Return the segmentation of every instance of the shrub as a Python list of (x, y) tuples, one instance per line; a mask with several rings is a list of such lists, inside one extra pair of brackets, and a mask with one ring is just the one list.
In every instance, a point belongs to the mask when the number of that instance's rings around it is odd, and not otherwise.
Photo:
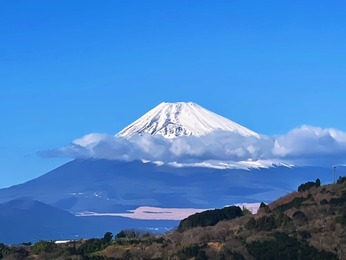
[(253, 218), (252, 218), (245, 224), (245, 228), (248, 228), (246, 229), (251, 230), (256, 229), (257, 225), (257, 223), (255, 219)]
[(200, 250), (200, 248), (198, 244), (194, 244), (190, 245), (186, 247), (185, 247), (181, 250), (180, 255), (184, 257), (185, 258), (189, 258), (196, 257), (198, 254)]
[(320, 201), (320, 205), (324, 205), (328, 204), (328, 201), (325, 199), (324, 199)]
[(342, 225), (346, 225), (346, 215), (341, 215), (343, 216), (339, 216), (336, 218), (336, 222), (342, 224)]
[(95, 252), (100, 250), (104, 248), (105, 246), (105, 245), (101, 239), (92, 238), (87, 240), (83, 243), (81, 245), (79, 248), (79, 251), (83, 254), (87, 254)]
[(259, 208), (259, 212), (268, 213), (270, 213), (270, 209), (269, 206), (262, 202), (261, 203)]
[(296, 211), (295, 213), (294, 211), (293, 217), (294, 221), (298, 222), (299, 225), (306, 223), (308, 220), (307, 216), (301, 211)]
[(311, 234), (307, 231), (303, 230), (304, 231), (298, 231), (298, 232), (297, 234), (300, 239), (305, 240), (309, 238), (311, 238)]
[(42, 241), (39, 241), (32, 246), (32, 252), (36, 254), (39, 254), (44, 252), (49, 253), (49, 252), (53, 252), (56, 247), (57, 247), (54, 241), (46, 241), (40, 240)]
[(276, 218), (275, 224), (276, 222), (277, 227), (285, 226), (290, 222), (293, 220), (285, 214), (281, 212)]
[(205, 247), (205, 245), (192, 244), (185, 247), (177, 253), (180, 259), (190, 259), (203, 260), (207, 260), (208, 258), (206, 254), (204, 249)]
[(274, 216), (264, 216), (256, 220), (253, 218), (250, 219), (245, 225), (245, 227), (249, 230), (265, 231), (269, 231), (274, 229), (277, 228), (276, 220), (275, 220)]
[(17, 247), (19, 248), (15, 248), (10, 251), (12, 251), (10, 255), (9, 254), (9, 259), (27, 259), (28, 255), (29, 257), (29, 252), (25, 249), (21, 247)]
[(258, 219), (256, 225), (257, 226), (256, 229), (260, 231), (269, 231), (274, 229), (277, 228), (276, 221), (274, 217), (274, 216), (265, 216), (263, 217)]
[(346, 176), (340, 177), (342, 176), (340, 176), (337, 181), (337, 185), (338, 184), (346, 183)]
[(224, 259), (241, 260), (245, 260), (244, 256), (238, 252), (233, 251), (227, 248), (224, 248), (226, 249), (222, 249), (216, 256), (215, 259)]
[(139, 238), (144, 237), (142, 236), (149, 234), (146, 232), (144, 232), (140, 230), (132, 229), (125, 229), (121, 231), (116, 235), (116, 238)]
[(252, 215), (252, 212), (248, 209), (243, 206), (243, 210), (242, 208), (243, 214), (244, 216), (251, 215)]
[(113, 237), (113, 234), (111, 232), (107, 232), (104, 234), (103, 241), (103, 242), (108, 243), (110, 243)]
[(309, 181), (311, 182), (307, 182), (303, 184), (301, 184), (298, 188), (298, 192), (303, 192), (308, 190), (313, 187), (318, 187), (315, 182), (313, 182)]
[(333, 205), (340, 206), (344, 206), (342, 205), (346, 203), (346, 190), (344, 190), (341, 195), (340, 197), (336, 198), (332, 198), (329, 203)]
[(289, 203), (283, 204), (277, 207), (276, 210), (279, 211), (283, 212), (294, 207), (295, 208), (300, 208), (301, 205), (306, 199), (307, 198), (297, 197), (295, 198), (291, 201)]
[(10, 253), (10, 248), (5, 245), (2, 243), (0, 243), (0, 259), (4, 257), (5, 256)]

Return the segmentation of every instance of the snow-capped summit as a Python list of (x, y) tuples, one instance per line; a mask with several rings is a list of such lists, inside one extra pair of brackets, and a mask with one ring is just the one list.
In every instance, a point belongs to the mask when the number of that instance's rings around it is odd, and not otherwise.
[(212, 112), (192, 102), (183, 102), (169, 103), (163, 102), (148, 112), (121, 131), (116, 136), (127, 138), (129, 138), (137, 134), (148, 133), (152, 135), (160, 135), (166, 138), (175, 138), (181, 136), (202, 136), (210, 133), (214, 131), (230, 131), (245, 136), (252, 136), (260, 139), (260, 135), (226, 118)]

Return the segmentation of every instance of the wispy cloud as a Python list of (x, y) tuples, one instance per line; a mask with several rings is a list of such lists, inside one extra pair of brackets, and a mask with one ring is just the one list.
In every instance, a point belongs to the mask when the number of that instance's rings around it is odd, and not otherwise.
[(64, 147), (40, 152), (40, 156), (52, 157), (89, 158), (109, 159), (130, 161), (133, 160), (142, 160), (187, 163), (197, 163), (207, 160), (230, 161), (228, 162), (255, 161), (266, 160), (281, 161), (285, 163), (303, 165), (327, 165), (345, 163), (346, 159), (346, 132), (334, 129), (325, 129), (304, 125), (290, 131), (286, 135), (272, 136), (266, 136), (262, 135), (260, 139), (252, 137), (245, 137), (238, 134), (222, 131), (213, 133), (200, 137), (187, 136), (174, 139), (166, 139), (162, 137), (145, 134), (126, 139), (105, 134), (93, 133), (75, 140), (70, 144)]

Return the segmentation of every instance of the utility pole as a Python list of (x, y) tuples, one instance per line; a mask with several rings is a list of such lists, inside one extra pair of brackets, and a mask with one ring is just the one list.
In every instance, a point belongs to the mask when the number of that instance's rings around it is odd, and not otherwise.
[(334, 178), (334, 184), (336, 184), (336, 167), (334, 164), (333, 168)]

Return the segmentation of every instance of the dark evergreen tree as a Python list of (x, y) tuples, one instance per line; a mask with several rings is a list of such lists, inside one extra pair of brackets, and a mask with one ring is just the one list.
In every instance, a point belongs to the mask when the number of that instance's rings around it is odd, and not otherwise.
[(320, 187), (321, 186), (321, 182), (319, 178), (317, 178), (316, 181), (316, 187)]

